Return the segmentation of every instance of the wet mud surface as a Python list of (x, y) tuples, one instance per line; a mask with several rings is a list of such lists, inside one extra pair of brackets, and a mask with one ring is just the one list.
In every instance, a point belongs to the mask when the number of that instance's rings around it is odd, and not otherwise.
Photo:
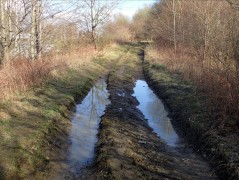
[[(96, 155), (94, 163), (84, 171), (84, 175), (81, 176), (82, 179), (217, 179), (210, 167), (201, 157), (194, 153), (184, 145), (176, 147), (170, 147), (162, 140), (158, 136), (149, 126), (143, 115), (137, 107), (139, 104), (136, 98), (132, 96), (136, 79), (143, 79), (140, 63), (139, 63), (129, 70), (126, 61), (121, 66), (116, 69), (113, 74), (110, 75), (108, 82), (108, 90), (110, 94), (110, 99), (111, 103), (107, 108), (105, 114), (101, 119), (99, 135), (98, 134), (99, 140), (96, 146)], [(128, 76), (130, 71), (130, 77)]]

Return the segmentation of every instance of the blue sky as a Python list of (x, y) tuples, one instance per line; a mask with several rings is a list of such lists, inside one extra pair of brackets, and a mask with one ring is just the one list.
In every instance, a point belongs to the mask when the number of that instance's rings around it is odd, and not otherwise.
[(138, 9), (142, 8), (146, 5), (151, 5), (155, 3), (157, 1), (155, 0), (122, 0), (122, 1), (119, 5), (117, 9), (117, 12), (119, 12), (129, 17), (129, 18), (133, 18), (132, 17)]
[[(119, 0), (120, 2), (116, 9), (113, 12), (113, 14), (116, 14), (121, 13), (128, 17), (131, 19), (133, 15), (138, 11), (136, 10), (143, 8), (143, 7), (152, 5), (158, 0)], [(59, 17), (61, 18), (62, 17), (67, 19), (73, 16), (71, 10), (75, 8), (76, 7), (74, 3), (73, 2), (72, 4), (73, 0), (50, 0), (48, 1), (56, 5), (54, 6), (52, 6), (56, 11), (63, 10), (62, 12), (56, 15), (59, 19)], [(113, 2), (115, 0), (108, 0)], [(78, 1), (80, 0), (75, 0)], [(100, 0), (103, 1), (105, 0)]]

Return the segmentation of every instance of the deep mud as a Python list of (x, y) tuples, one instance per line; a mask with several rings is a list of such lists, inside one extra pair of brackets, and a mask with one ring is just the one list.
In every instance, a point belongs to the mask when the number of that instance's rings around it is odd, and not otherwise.
[(135, 80), (142, 78), (141, 64), (138, 55), (140, 49), (136, 45), (130, 53), (136, 60), (133, 61), (125, 57), (115, 70), (111, 74), (108, 81), (108, 90), (110, 94), (111, 103), (107, 108), (105, 114), (102, 118), (100, 125), (99, 140), (96, 147), (96, 156), (95, 161), (92, 166), (85, 170), (84, 175), (80, 178), (85, 179), (218, 179), (205, 161), (201, 159), (198, 155), (191, 152), (184, 148), (174, 148), (167, 145), (157, 136), (149, 126), (143, 115), (137, 107), (138, 103), (135, 97), (132, 97)]

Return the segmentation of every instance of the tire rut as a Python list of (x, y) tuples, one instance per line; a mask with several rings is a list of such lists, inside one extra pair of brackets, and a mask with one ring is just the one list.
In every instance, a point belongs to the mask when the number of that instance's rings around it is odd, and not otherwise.
[(132, 96), (135, 79), (143, 77), (139, 57), (137, 62), (136, 60), (134, 67), (129, 67), (126, 59), (122, 58), (123, 60), (119, 67), (114, 70), (114, 75), (111, 74), (108, 81), (108, 90), (110, 94), (111, 105), (107, 107), (105, 114), (102, 118), (100, 125), (99, 140), (97, 144), (95, 162), (88, 173), (82, 179), (141, 179), (217, 179), (206, 162), (202, 160), (199, 156), (194, 154), (176, 150), (169, 147), (161, 141), (148, 125), (142, 113), (137, 108), (138, 103), (135, 97)]

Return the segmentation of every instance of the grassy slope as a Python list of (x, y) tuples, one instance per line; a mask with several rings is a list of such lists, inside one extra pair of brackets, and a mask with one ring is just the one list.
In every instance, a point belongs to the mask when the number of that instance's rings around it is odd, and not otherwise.
[(211, 127), (212, 123), (212, 117), (209, 113), (205, 104), (205, 100), (197, 94), (195, 88), (187, 82), (183, 81), (179, 74), (173, 73), (167, 70), (163, 65), (150, 63), (150, 60), (145, 60), (144, 70), (146, 77), (157, 94), (161, 97), (171, 113), (172, 118), (174, 124), (179, 131), (184, 133), (183, 134), (189, 141), (206, 154), (215, 168), (215, 171), (219, 174), (221, 178), (228, 179), (235, 179), (239, 178), (238, 153), (239, 146), (238, 143), (237, 135), (235, 134), (230, 137), (231, 141), (224, 140), (218, 131), (217, 133), (217, 129)]
[(75, 104), (75, 100), (78, 100), (85, 95), (93, 84), (93, 82), (106, 73), (105, 67), (106, 67), (113, 63), (112, 59), (116, 59), (121, 56), (121, 51), (115, 50), (113, 54), (111, 49), (103, 55), (97, 57), (88, 65), (75, 70), (71, 69), (67, 70), (64, 76), (56, 76), (40, 87), (35, 87), (30, 90), (29, 91), (16, 96), (10, 100), (0, 102), (0, 175), (0, 179), (8, 179), (25, 178), (30, 177), (36, 173), (37, 173), (40, 178), (45, 173), (47, 165), (57, 148), (59, 149), (60, 144), (64, 143), (70, 126), (69, 116), (71, 107)]

